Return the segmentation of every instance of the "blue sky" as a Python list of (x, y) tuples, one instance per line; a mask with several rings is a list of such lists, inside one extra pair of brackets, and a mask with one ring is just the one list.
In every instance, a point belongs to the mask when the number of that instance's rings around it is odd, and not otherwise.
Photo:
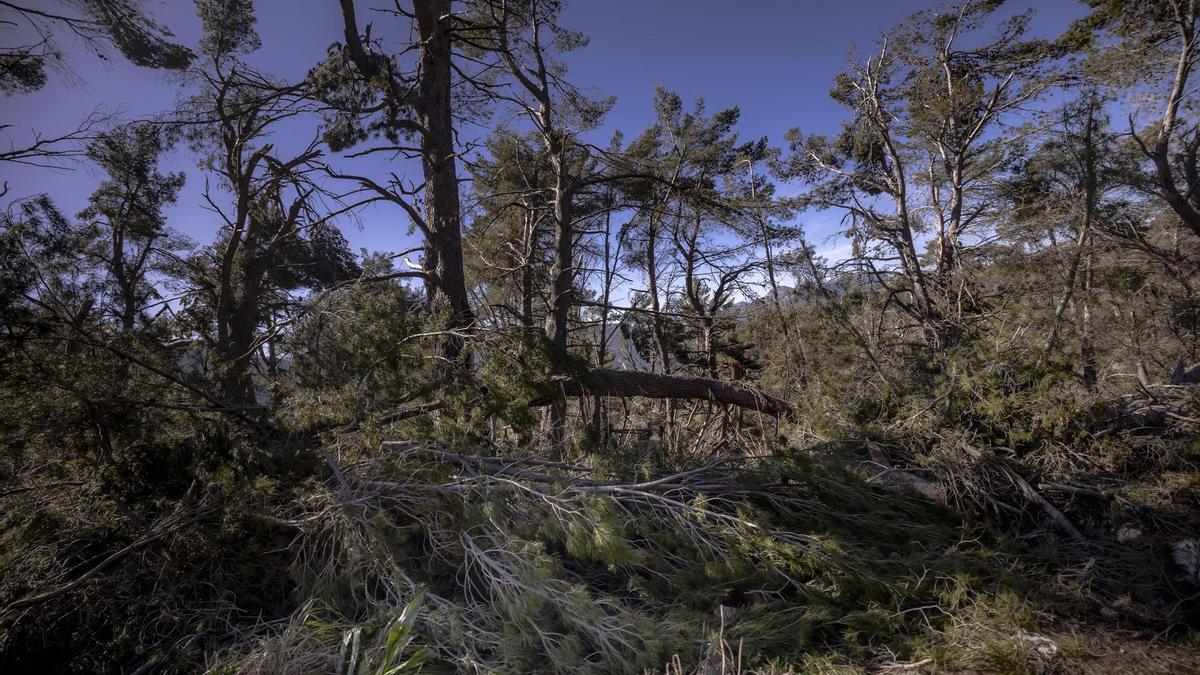
[[(564, 23), (590, 36), (590, 46), (566, 56), (572, 83), (618, 99), (605, 125), (591, 140), (602, 143), (618, 128), (631, 137), (652, 120), (651, 100), (656, 86), (663, 85), (680, 93), (687, 102), (703, 96), (711, 112), (735, 105), (742, 109), (741, 137), (747, 139), (765, 136), (778, 145), (787, 129), (798, 126), (809, 132), (834, 133), (845, 113), (827, 97), (833, 76), (843, 67), (852, 44), (868, 49), (882, 31), (932, 3), (907, 0), (574, 0), (564, 14)], [(76, 79), (53, 78), (46, 88), (31, 94), (0, 99), (0, 122), (13, 125), (3, 132), (2, 142), (20, 144), (38, 131), (49, 136), (70, 130), (89, 112), (102, 108), (131, 120), (169, 109), (181, 92), (164, 73), (140, 69), (116, 57), (101, 61), (67, 36), (63, 39)], [(299, 80), (322, 57), (329, 44), (340, 39), (340, 17), (337, 0), (257, 0), (256, 7), (263, 48), (251, 58), (258, 67), (282, 79)], [(0, 168), (11, 187), (7, 200), (47, 191), (70, 214), (79, 211), (101, 177), (85, 165), (66, 169)], [(187, 171), (188, 184), (169, 216), (170, 226), (203, 244), (213, 240), (219, 220), (200, 206), (204, 180), (193, 159), (180, 149), (165, 161), (166, 169)], [(397, 210), (378, 206), (365, 211), (358, 223), (345, 223), (343, 229), (354, 248), (396, 251), (413, 245), (406, 218)], [(1034, 34), (1053, 35), (1083, 13), (1083, 6), (1073, 0), (1013, 1), (1008, 13), (1035, 6)], [(148, 5), (184, 45), (195, 46), (201, 30), (190, 0), (150, 0)], [(802, 216), (810, 238), (820, 243), (837, 230), (836, 217), (828, 213)], [(55, 0), (31, 0), (35, 6), (60, 7)], [(396, 30), (380, 17), (377, 33)], [(831, 240), (824, 248), (834, 254), (839, 244)], [(370, 14), (360, 9), (360, 22), (370, 21)]]

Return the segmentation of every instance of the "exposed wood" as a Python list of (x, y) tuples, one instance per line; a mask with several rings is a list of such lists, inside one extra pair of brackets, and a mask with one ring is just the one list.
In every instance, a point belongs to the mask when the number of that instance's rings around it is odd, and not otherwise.
[(1068, 485), (1042, 480), (1038, 486), (1041, 490), (1047, 490), (1063, 492), (1075, 495), (1083, 496), (1106, 501), (1112, 501), (1112, 495), (1097, 488)]

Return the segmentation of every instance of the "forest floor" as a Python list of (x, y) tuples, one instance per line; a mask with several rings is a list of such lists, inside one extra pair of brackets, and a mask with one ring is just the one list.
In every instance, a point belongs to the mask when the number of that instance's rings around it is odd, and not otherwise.
[[(1081, 475), (1082, 494), (1046, 491), (1087, 537), (1070, 542), (1033, 508), (1005, 530), (867, 475), (831, 448), (779, 447), (663, 472), (618, 456), (571, 463), (424, 442), (388, 441), (322, 457), (330, 471), (299, 482), (258, 475), (249, 480), (228, 469), (210, 474), (202, 489), (180, 479), (173, 496), (128, 517), (125, 498), (97, 472), (11, 474), (0, 501), (0, 609), (0, 620), (0, 672), (96, 672), (113, 670), (96, 664), (170, 661), (175, 670), (252, 673), (337, 672), (348, 640), (363, 645), (361, 663), (387, 664), (401, 652), (449, 667), (471, 664), (476, 672), (581, 671), (712, 675), (898, 673), (986, 673), (1044, 675), (1064, 673), (1200, 673), (1196, 570), (1173, 558), (1179, 545), (1196, 539), (1200, 485), (1191, 444), (1172, 461), (1127, 481)], [(66, 560), (77, 570), (114, 550), (135, 551), (98, 570), (87, 583), (60, 593), (64, 552), (84, 537), (101, 543)], [(1003, 476), (994, 460), (954, 465), (964, 485)], [(151, 629), (169, 637), (157, 653), (133, 652), (120, 636)], [(568, 637), (548, 645), (524, 638), (550, 628)], [(406, 650), (387, 651), (392, 633), (405, 635)], [(999, 483), (998, 500), (1016, 502)]]
[(1165, 641), (1133, 633), (1107, 630), (1081, 626), (1078, 633), (1051, 635), (1050, 639), (1060, 644), (1070, 644), (1082, 651), (1063, 662), (1062, 671), (1068, 673), (1141, 674), (1195, 673), (1200, 671), (1200, 647)]

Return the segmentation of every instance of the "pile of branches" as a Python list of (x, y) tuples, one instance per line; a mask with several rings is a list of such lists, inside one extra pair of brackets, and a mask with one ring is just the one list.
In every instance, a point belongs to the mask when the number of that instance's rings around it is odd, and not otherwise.
[[(899, 624), (926, 620), (904, 610), (930, 599), (939, 581), (929, 568), (964, 556), (955, 523), (926, 503), (874, 489), (845, 472), (832, 472), (782, 460), (725, 460), (667, 473), (618, 472), (536, 458), (466, 454), (430, 444), (386, 442), (380, 454), (359, 460), (326, 458), (331, 475), (301, 500), (297, 514), (276, 524), (296, 530), (294, 573), (305, 604), (287, 621), (253, 633), (221, 661), (238, 671), (337, 670), (351, 631), (389, 626), (414, 597), (424, 600), (411, 624), (423, 646), (440, 661), (470, 672), (547, 670), (630, 672), (658, 669), (672, 657), (695, 661), (710, 647), (717, 626), (744, 640), (748, 653), (760, 658), (801, 653), (889, 615)], [(887, 640), (888, 631), (861, 632), (872, 640)]]

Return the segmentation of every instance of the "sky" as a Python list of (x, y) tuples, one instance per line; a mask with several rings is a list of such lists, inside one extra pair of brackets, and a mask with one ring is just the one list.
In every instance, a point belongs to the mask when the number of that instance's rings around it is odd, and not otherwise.
[[(561, 18), (564, 24), (589, 36), (588, 47), (565, 55), (571, 83), (603, 95), (616, 96), (617, 103), (591, 141), (603, 145), (617, 128), (632, 138), (654, 119), (651, 101), (658, 84), (678, 92), (687, 103), (703, 97), (710, 112), (738, 105), (742, 113), (739, 134), (745, 141), (763, 136), (781, 146), (784, 132), (796, 126), (809, 133), (836, 133), (846, 111), (827, 97), (834, 75), (845, 67), (852, 44), (868, 50), (884, 30), (933, 3), (918, 0), (572, 0)], [(87, 113), (102, 109), (130, 121), (169, 109), (181, 95), (177, 84), (165, 73), (135, 67), (117, 55), (101, 60), (69, 36), (60, 39), (76, 77), (52, 77), (49, 84), (37, 92), (0, 99), (0, 130), (0, 143), (22, 145), (39, 133), (47, 137), (72, 130)], [(257, 67), (283, 80), (298, 80), (323, 57), (329, 44), (340, 40), (341, 22), (337, 0), (256, 0), (258, 28), (264, 46), (249, 59)], [(0, 166), (0, 179), (10, 184), (6, 201), (47, 191), (68, 215), (79, 212), (103, 176), (84, 164), (54, 169)], [(214, 240), (220, 220), (202, 207), (204, 180), (194, 158), (180, 148), (164, 160), (163, 169), (186, 172), (189, 178), (177, 204), (167, 213), (169, 226), (202, 244)], [(378, 206), (364, 210), (357, 222), (345, 222), (342, 228), (353, 249), (400, 251), (415, 244), (406, 217), (396, 207)], [(1076, 0), (1014, 0), (1004, 14), (1034, 7), (1033, 35), (1055, 35), (1085, 11)], [(194, 48), (201, 33), (191, 0), (148, 0), (147, 5), (159, 22), (171, 28), (178, 42)], [(834, 236), (839, 229), (835, 213), (801, 214), (808, 236), (827, 256), (836, 257), (846, 244)], [(360, 22), (378, 21), (377, 33), (397, 30), (394, 24), (360, 9)], [(62, 11), (59, 0), (26, 0), (33, 7)], [(17, 36), (0, 23), (0, 39), (12, 45)], [(359, 6), (379, 6), (379, 1), (359, 0)]]

